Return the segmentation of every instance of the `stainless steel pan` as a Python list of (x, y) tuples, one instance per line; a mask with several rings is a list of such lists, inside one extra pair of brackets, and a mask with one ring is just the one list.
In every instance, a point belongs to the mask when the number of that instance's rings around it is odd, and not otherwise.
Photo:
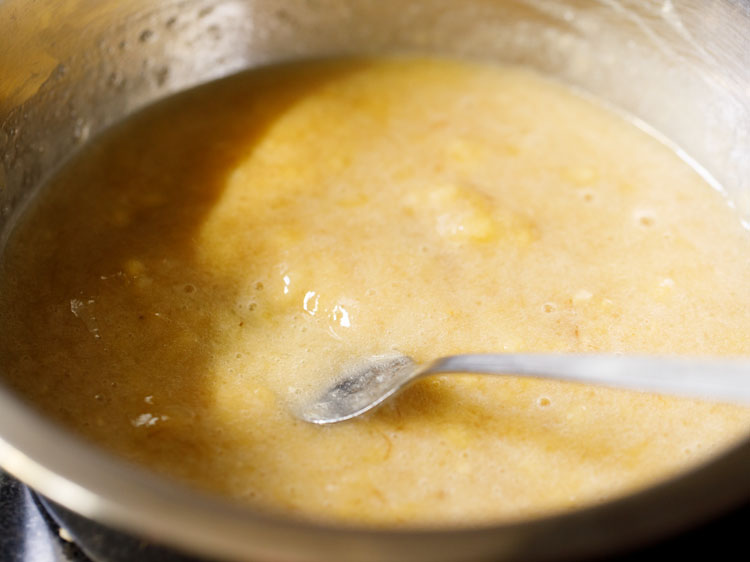
[[(603, 99), (659, 131), (719, 181), (745, 221), (750, 221), (750, 3), (746, 0), (582, 1), (486, 0), (322, 0), (114, 1), (5, 0), (0, 2), (0, 224), (4, 233), (43, 179), (91, 136), (147, 103), (177, 91), (252, 66), (285, 59), (343, 54), (416, 51), (448, 54), (530, 66)], [(100, 524), (183, 551), (221, 559), (284, 561), (552, 560), (613, 552), (685, 528), (750, 498), (750, 442), (745, 442), (706, 465), (637, 494), (591, 508), (508, 525), (439, 531), (379, 531), (316, 525), (275, 518), (194, 493), (123, 462), (87, 444), (51, 423), (0, 385), (0, 465), (61, 506)]]

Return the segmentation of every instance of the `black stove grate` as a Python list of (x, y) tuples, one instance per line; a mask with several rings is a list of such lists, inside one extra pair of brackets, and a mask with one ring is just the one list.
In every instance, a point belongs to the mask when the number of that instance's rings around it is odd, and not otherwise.
[(89, 558), (72, 542), (62, 537), (68, 537), (48, 514), (34, 493), (25, 486), (0, 470), (0, 562), (94, 562)]

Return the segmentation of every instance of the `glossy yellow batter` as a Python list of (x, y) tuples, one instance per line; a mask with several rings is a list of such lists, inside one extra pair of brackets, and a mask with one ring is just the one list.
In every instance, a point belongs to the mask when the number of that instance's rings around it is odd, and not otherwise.
[(134, 117), (97, 140), (54, 178), (7, 246), (0, 284), (0, 364), (9, 383), (59, 420), (126, 457), (198, 487), (264, 508), (309, 518), (381, 525), (469, 524), (520, 518), (604, 500), (670, 475), (726, 446), (750, 428), (750, 409), (532, 379), (453, 376), (422, 381), (373, 414), (341, 425), (318, 427), (296, 420), (289, 411), (353, 359), (396, 349), (419, 359), (464, 351), (604, 351), (750, 355), (750, 238), (724, 199), (669, 149), (602, 107), (525, 71), (444, 60), (406, 58), (302, 63), (243, 74), (170, 99)]

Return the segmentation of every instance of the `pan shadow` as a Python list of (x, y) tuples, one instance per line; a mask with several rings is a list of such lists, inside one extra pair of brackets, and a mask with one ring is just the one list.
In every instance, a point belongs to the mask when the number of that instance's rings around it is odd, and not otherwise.
[(216, 447), (228, 446), (224, 427), (203, 418), (213, 399), (212, 364), (225, 326), (218, 323), (208, 302), (231, 301), (234, 280), (219, 272), (207, 270), (196, 247), (201, 227), (223, 194), (230, 175), (242, 161), (250, 157), (269, 129), (295, 105), (316, 90), (367, 68), (367, 59), (297, 63), (254, 70), (180, 94), (143, 110), (103, 134), (50, 181), (13, 234), (0, 273), (0, 362), (6, 384), (51, 417), (106, 448), (183, 480), (205, 483), (213, 475)]

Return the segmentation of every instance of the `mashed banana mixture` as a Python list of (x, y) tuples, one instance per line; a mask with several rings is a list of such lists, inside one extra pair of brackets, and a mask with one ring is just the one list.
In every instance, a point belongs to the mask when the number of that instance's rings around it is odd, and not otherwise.
[(465, 376), (437, 377), (418, 383), (376, 412), (340, 425), (319, 427), (297, 420), (291, 413), (297, 404), (329, 383), (339, 369), (372, 354), (400, 351), (420, 360), (451, 353), (536, 351), (680, 353), (702, 355), (750, 355), (750, 239), (724, 198), (669, 149), (605, 108), (523, 70), (436, 59), (399, 58), (297, 63), (245, 73), (174, 97), (142, 112), (92, 143), (57, 174), (17, 228), (5, 251), (0, 284), (0, 364), (8, 383), (59, 421), (126, 458), (205, 490), (267, 509), (319, 520), (375, 525), (460, 525), (511, 520), (602, 501), (672, 475), (723, 448), (750, 429), (750, 409), (527, 378)]

